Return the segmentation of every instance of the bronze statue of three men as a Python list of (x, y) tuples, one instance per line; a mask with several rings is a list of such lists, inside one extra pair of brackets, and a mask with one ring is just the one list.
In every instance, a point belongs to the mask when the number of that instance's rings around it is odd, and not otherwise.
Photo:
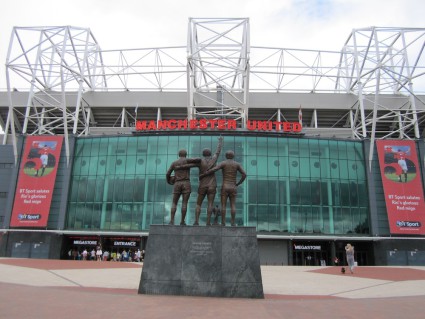
[[(211, 216), (216, 192), (217, 184), (215, 176), (215, 172), (221, 169), (223, 176), (223, 182), (221, 190), (221, 225), (226, 226), (226, 208), (228, 199), (230, 200), (231, 220), (231, 225), (235, 227), (237, 185), (238, 187), (246, 178), (246, 174), (241, 165), (234, 160), (234, 151), (227, 151), (225, 160), (216, 165), (223, 143), (223, 138), (219, 136), (219, 140), (216, 151), (212, 157), (211, 149), (204, 149), (202, 153), (203, 158), (187, 158), (187, 154), (186, 150), (179, 150), (179, 159), (172, 163), (166, 174), (167, 183), (173, 185), (173, 199), (172, 203), (170, 224), (174, 226), (174, 217), (176, 212), (178, 200), (182, 197), (181, 220), (180, 225), (186, 225), (185, 220), (187, 210), (187, 206), (191, 191), (190, 176), (190, 169), (193, 167), (199, 167), (199, 180), (198, 195), (195, 213), (195, 220), (194, 225), (199, 225), (199, 219), (203, 200), (207, 197), (208, 202), (207, 211), (207, 225), (211, 225)], [(240, 181), (236, 182), (238, 171), (241, 175)], [(174, 172), (174, 176), (170, 175)]]

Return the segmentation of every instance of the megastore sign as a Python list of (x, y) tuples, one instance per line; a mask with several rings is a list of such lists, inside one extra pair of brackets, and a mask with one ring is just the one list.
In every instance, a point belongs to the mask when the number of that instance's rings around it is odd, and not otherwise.
[[(187, 130), (232, 131), (237, 130), (237, 121), (230, 119), (195, 119), (191, 120), (185, 119), (173, 119), (169, 120), (161, 120), (157, 121), (153, 120), (140, 120), (136, 121), (136, 131), (140, 132), (141, 131), (175, 130)], [(298, 122), (263, 121), (255, 120), (248, 120), (246, 124), (246, 129), (250, 131), (259, 131), (291, 133), (300, 133), (302, 130), (302, 125)]]
[(321, 245), (306, 245), (298, 244), (294, 244), (294, 249), (297, 250), (311, 250), (320, 251), (321, 249)]

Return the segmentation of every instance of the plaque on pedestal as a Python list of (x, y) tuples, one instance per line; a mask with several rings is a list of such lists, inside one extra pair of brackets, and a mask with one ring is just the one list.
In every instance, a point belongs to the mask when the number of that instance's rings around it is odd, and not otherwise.
[(181, 295), (198, 296), (249, 298), (264, 298), (256, 233), (255, 227), (195, 227), (163, 225), (151, 225), (139, 288), (139, 294)]

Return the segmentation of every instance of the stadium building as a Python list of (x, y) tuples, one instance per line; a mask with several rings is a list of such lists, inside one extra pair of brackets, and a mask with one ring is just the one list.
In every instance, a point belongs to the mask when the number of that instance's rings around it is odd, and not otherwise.
[[(104, 250), (115, 251), (144, 248), (149, 237), (150, 224), (169, 224), (173, 187), (166, 183), (165, 173), (182, 148), (188, 151), (188, 157), (201, 157), (204, 148), (216, 149), (219, 135), (224, 138), (219, 163), (227, 150), (233, 150), (248, 176), (238, 188), (236, 221), (237, 226), (256, 226), (262, 264), (291, 265), (331, 265), (336, 257), (344, 261), (344, 245), (354, 244), (358, 265), (425, 265), (424, 141), (425, 119), (425, 29), (376, 27), (352, 30), (339, 52), (251, 46), (249, 19), (190, 19), (188, 23), (187, 44), (179, 47), (103, 50), (89, 29), (69, 26), (57, 27), (14, 27), (6, 61), (7, 89), (0, 93), (0, 124), (3, 131), (0, 148), (0, 257), (69, 258), (67, 252), (101, 245)], [(198, 169), (191, 169), (192, 190), (185, 227), (205, 227), (207, 199), (203, 202), (200, 226), (193, 226), (198, 186)], [(219, 204), (221, 173), (216, 172), (218, 185), (215, 203)], [(180, 205), (175, 218), (179, 222)]]

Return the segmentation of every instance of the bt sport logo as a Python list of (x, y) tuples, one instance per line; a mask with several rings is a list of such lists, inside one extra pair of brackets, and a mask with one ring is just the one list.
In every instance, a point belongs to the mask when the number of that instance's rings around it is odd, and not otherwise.
[(29, 220), (39, 220), (41, 219), (41, 215), (39, 214), (27, 214), (23, 213), (25, 214), (18, 214), (18, 220), (22, 221)]
[(396, 225), (401, 228), (417, 228), (421, 227), (421, 223), (418, 221), (398, 221), (400, 220), (396, 221)]

